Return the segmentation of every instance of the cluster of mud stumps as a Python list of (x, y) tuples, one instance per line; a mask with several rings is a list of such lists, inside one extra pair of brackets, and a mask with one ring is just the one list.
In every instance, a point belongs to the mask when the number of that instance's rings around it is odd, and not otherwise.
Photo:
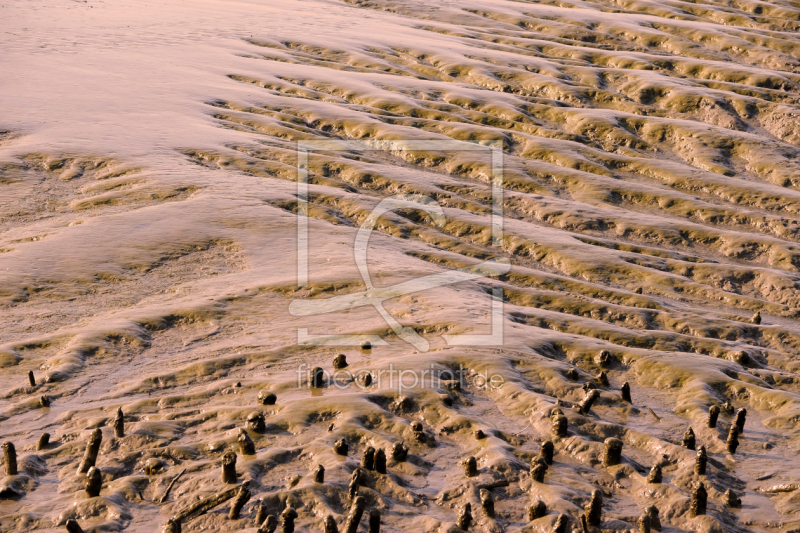
[[(220, 474), (222, 482), (233, 487), (188, 505), (167, 521), (162, 533), (180, 533), (184, 524), (230, 501), (228, 519), (236, 520), (251, 497), (248, 480), (238, 485), (237, 454), (228, 450), (222, 457)], [(366, 499), (359, 495), (359, 488), (367, 485), (368, 471), (380, 475), (387, 475), (387, 450), (368, 447), (364, 450), (360, 467), (353, 471), (347, 494), (351, 507), (341, 527), (330, 514), (323, 521), (324, 533), (356, 533), (366, 510)], [(542, 443), (539, 453), (531, 460), (529, 473), (533, 482), (546, 483), (547, 470), (553, 463), (555, 443), (568, 437), (568, 420), (561, 408), (561, 400), (550, 410), (551, 438)], [(594, 489), (578, 521), (565, 514), (559, 514), (553, 526), (552, 533), (587, 533), (602, 525), (603, 493)], [(95, 466), (103, 438), (101, 430), (96, 428), (89, 436), (83, 457), (78, 466), (78, 474), (85, 476), (84, 490), (89, 498), (99, 497), (103, 483), (100, 470)], [(298, 513), (289, 503), (279, 516), (269, 513), (264, 500), (259, 500), (254, 525), (259, 533), (294, 532)], [(247, 416), (245, 427), (239, 429), (238, 444), (241, 456), (253, 456), (258, 451), (248, 432), (265, 433), (266, 423), (263, 413), (256, 411)], [(694, 431), (690, 426), (684, 433), (682, 443), (685, 448), (696, 451), (694, 473), (705, 477), (708, 458), (705, 446), (697, 446)], [(744, 428), (747, 411), (743, 408), (737, 411), (728, 433), (726, 443), (728, 453), (735, 454)], [(615, 437), (604, 440), (603, 466), (614, 466), (622, 463), (623, 442)], [(706, 513), (708, 496), (704, 483), (698, 481), (693, 488), (689, 510), (692, 518)], [(658, 507), (650, 506), (644, 510), (637, 523), (640, 532), (661, 531)], [(18, 476), (16, 448), (12, 442), (6, 441), (2, 445), (6, 475)], [(471, 504), (467, 503), (458, 509), (456, 530), (469, 531), (475, 521)], [(480, 488), (481, 512), (489, 518), (495, 519), (495, 499), (488, 485)], [(589, 384), (583, 399), (571, 407), (580, 413), (587, 414), (600, 393)], [(710, 406), (706, 424), (710, 428), (716, 428), (721, 409), (733, 415), (734, 407), (728, 402), (721, 406)], [(396, 442), (388, 451), (388, 455), (396, 463), (405, 462), (410, 449), (402, 442)], [(370, 509), (366, 519), (369, 533), (380, 533), (381, 515), (379, 509)], [(310, 373), (309, 385), (315, 389), (327, 386), (324, 370), (316, 366)], [(528, 507), (528, 518), (532, 521), (549, 513), (546, 504), (539, 499)], [(125, 415), (120, 407), (113, 421), (113, 430), (116, 438), (125, 437)], [(466, 479), (479, 475), (476, 457), (468, 457), (461, 462)], [(412, 437), (421, 442), (431, 439), (418, 421), (410, 425)], [(263, 406), (276, 404), (277, 396), (271, 391), (260, 391), (256, 402)], [(338, 439), (333, 446), (333, 453), (346, 457), (351, 449), (346, 439)], [(150, 458), (143, 467), (147, 476), (161, 473), (160, 461)], [(741, 498), (729, 488), (724, 495), (727, 507), (741, 507)], [(649, 484), (662, 484), (661, 466), (654, 464), (647, 478)], [(314, 483), (325, 484), (325, 467), (318, 463), (312, 474)], [(156, 503), (166, 502), (173, 487), (186, 470), (174, 477)], [(630, 386), (626, 381), (620, 388), (620, 401), (632, 403)], [(65, 525), (68, 533), (80, 533), (84, 530), (76, 520), (69, 519)], [(346, 356), (339, 354), (333, 361), (335, 370), (347, 367)], [(39, 451), (48, 447), (50, 435), (44, 432), (36, 444)], [(485, 433), (479, 429), (473, 433), (476, 440), (486, 439)], [(601, 383), (609, 383), (602, 371), (598, 378)], [(32, 371), (28, 376), (32, 387), (36, 385)], [(573, 521), (577, 529), (569, 529)], [(327, 431), (335, 430), (332, 423)]]

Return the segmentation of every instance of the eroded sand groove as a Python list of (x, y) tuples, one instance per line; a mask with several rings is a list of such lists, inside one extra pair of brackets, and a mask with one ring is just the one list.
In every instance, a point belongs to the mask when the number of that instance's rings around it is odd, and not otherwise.
[[(377, 12), (416, 32), (417, 40), (392, 35), (349, 46), (258, 35), (248, 38), (249, 69), (229, 73), (229, 84), (257, 89), (256, 104), (222, 96), (208, 103), (208, 114), (241, 141), (218, 147), (176, 146), (176, 156), (202, 165), (214, 180), (175, 180), (110, 157), (51, 153), (20, 154), (0, 167), (3, 192), (0, 259), (30, 263), (48, 245), (68, 260), (84, 245), (96, 258), (3, 281), (2, 304), (6, 318), (0, 357), (8, 382), (0, 402), (2, 437), (16, 446), (19, 474), (2, 479), (3, 531), (60, 530), (73, 518), (86, 530), (150, 531), (179, 516), (184, 531), (257, 531), (256, 518), (296, 516), (297, 531), (323, 531), (329, 515), (341, 531), (363, 502), (362, 532), (372, 511), (379, 511), (383, 531), (458, 531), (471, 521), (469, 531), (581, 531), (580, 516), (594, 532), (653, 527), (651, 505), (657, 508), (662, 531), (793, 531), (800, 528), (797, 457), (800, 416), (800, 242), (800, 62), (800, 2), (601, 1), (430, 3), (346, 0), (354, 15)], [(351, 253), (354, 233), (381, 199), (398, 193), (431, 196), (445, 209), (444, 226), (419, 211), (404, 210), (382, 216), (369, 258), (381, 285), (502, 256), (514, 266), (501, 278), (405, 296), (386, 304), (394, 316), (432, 341), (432, 352), (418, 354), (368, 308), (306, 321), (287, 313), (292, 298), (321, 299), (364, 290)], [(328, 139), (504, 141), (504, 238), (499, 248), (491, 246), (490, 161), (478, 152), (318, 152), (309, 159), (313, 278), (309, 288), (298, 291), (294, 276), (296, 141)], [(473, 388), (447, 380), (399, 393), (393, 386), (321, 382), (309, 389), (307, 371), (316, 366), (331, 372), (338, 351), (345, 351), (353, 373), (395, 368), (503, 376), (500, 390)], [(502, 348), (446, 347), (439, 335), (485, 331), (488, 293), (494, 286), (504, 289), (505, 344)], [(390, 342), (369, 352), (296, 346), (297, 327), (382, 336)], [(102, 434), (95, 471), (78, 472), (90, 434)], [(201, 517), (187, 507), (220, 492), (231, 499)], [(173, 232), (130, 231), (159, 220)], [(741, 408), (747, 409), (743, 432), (734, 429)], [(0, 131), (0, 143), (13, 143), (17, 133)], [(258, 192), (233, 198), (255, 182)], [(184, 471), (162, 503), (167, 485)]]

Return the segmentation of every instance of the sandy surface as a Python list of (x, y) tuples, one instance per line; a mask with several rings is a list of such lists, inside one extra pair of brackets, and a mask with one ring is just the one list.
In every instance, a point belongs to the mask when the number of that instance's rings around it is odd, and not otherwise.
[[(595, 0), (529, 2), (492, 0), (64, 1), (3, 0), (0, 11), (0, 439), (16, 446), (19, 474), (0, 478), (0, 531), (63, 531), (70, 518), (89, 531), (161, 532), (167, 520), (199, 499), (236, 487), (221, 480), (223, 454), (236, 452), (237, 483), (249, 481), (250, 499), (237, 519), (228, 519), (231, 501), (183, 524), (183, 531), (255, 531), (259, 500), (268, 515), (297, 509), (297, 531), (320, 531), (330, 515), (342, 532), (352, 503), (347, 488), (368, 447), (386, 451), (387, 474), (365, 468), (359, 493), (367, 502), (359, 531), (366, 533), (369, 511), (380, 511), (383, 531), (454, 532), (459, 511), (472, 504), (472, 531), (551, 531), (561, 514), (575, 530), (594, 489), (603, 493), (602, 522), (591, 531), (634, 531), (645, 507), (658, 507), (663, 532), (800, 531), (800, 322), (800, 2)], [(380, 201), (400, 194), (434, 199), (443, 216), (404, 206), (377, 218), (366, 256), (376, 291), (494, 259), (497, 274), (392, 297), (383, 304), (402, 336), (370, 305), (301, 316), (297, 309), (327, 309), (363, 298), (365, 284), (354, 253), (357, 232)], [(308, 285), (298, 287), (298, 141), (363, 140), (365, 149), (315, 151), (308, 158)], [(493, 243), (491, 153), (465, 141), (503, 145), (503, 234)], [(96, 464), (104, 483), (99, 497), (88, 497), (78, 468), (90, 435), (99, 428), (103, 438)], [(308, 388), (308, 370), (318, 366), (331, 373), (336, 354), (346, 354), (351, 374), (372, 372), (374, 385), (339, 377), (320, 389)], [(491, 334), (493, 290), (502, 290), (501, 346), (457, 346), (448, 335)], [(237, 440), (251, 413), (263, 413), (266, 428), (247, 429), (256, 454), (242, 454)], [(709, 456), (706, 474), (694, 472), (696, 452), (681, 445), (689, 426)], [(528, 472), (547, 439), (556, 453), (541, 483)], [(458, 141), (473, 150), (402, 149), (408, 140)], [(748, 409), (737, 452), (726, 451), (728, 431), (739, 408)], [(349, 347), (302, 344), (303, 334), (355, 336)], [(708, 490), (708, 514), (690, 517), (690, 497), (698, 481)], [(425, 372), (425, 381), (402, 389), (381, 371)], [(603, 466), (605, 438), (622, 440), (622, 464)], [(558, 408), (568, 419), (567, 437), (552, 436), (550, 416)], [(591, 386), (600, 392), (588, 413), (576, 408)], [(481, 507), (481, 488), (495, 499), (494, 519)], [(548, 514), (530, 521), (528, 508), (541, 499)], [(406, 460), (393, 459), (391, 449), (401, 441), (410, 448)], [(711, 405), (723, 407), (715, 429), (705, 422)], [(124, 436), (116, 437), (113, 422), (119, 407), (124, 413)], [(646, 482), (653, 465), (662, 467), (663, 483)], [(478, 475), (466, 478), (463, 463), (475, 457)], [(742, 498), (741, 508), (726, 505), (728, 488)], [(262, 390), (278, 396), (274, 406), (258, 403)], [(165, 503), (157, 503), (170, 482), (183, 471)], [(350, 443), (347, 457), (332, 450), (341, 438)], [(630, 383), (632, 404), (621, 400), (622, 383)], [(325, 467), (324, 484), (313, 481), (317, 464)], [(498, 387), (480, 386), (480, 376), (495, 377)], [(462, 385), (440, 378), (462, 371)], [(357, 346), (367, 338), (376, 344), (369, 353)], [(44, 431), (51, 444), (36, 449)]]

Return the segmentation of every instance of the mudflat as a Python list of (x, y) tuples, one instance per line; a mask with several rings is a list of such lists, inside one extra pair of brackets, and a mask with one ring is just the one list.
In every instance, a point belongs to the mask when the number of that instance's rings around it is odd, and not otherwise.
[(0, 476), (0, 531), (112, 531), (582, 532), (587, 531), (800, 532), (800, 34), (800, 2), (789, 0), (514, 0), (68, 1), (4, 0), (0, 8), (0, 428), (4, 470)]

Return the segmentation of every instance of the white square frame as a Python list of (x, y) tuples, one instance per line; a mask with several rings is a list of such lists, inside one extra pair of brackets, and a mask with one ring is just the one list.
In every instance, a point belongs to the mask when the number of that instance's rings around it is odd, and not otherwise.
[[(491, 216), (492, 246), (501, 247), (503, 236), (503, 149), (503, 140), (480, 141), (432, 140), (389, 140), (371, 141), (349, 140), (309, 140), (297, 142), (297, 285), (301, 288), (308, 287), (309, 279), (308, 163), (310, 151), (382, 151), (396, 153), (406, 151), (487, 151), (491, 153), (492, 212)], [(491, 333), (487, 335), (464, 334), (460, 335), (441, 335), (449, 346), (498, 346), (503, 344), (503, 289), (495, 287), (492, 291)], [(359, 346), (368, 341), (374, 346), (389, 344), (378, 335), (310, 335), (307, 328), (298, 328), (298, 345), (333, 346)], [(472, 268), (473, 275), (463, 275), (464, 269), (455, 272), (448, 283), (487, 276), (478, 268)], [(510, 262), (496, 263), (499, 270), (486, 262), (478, 266), (488, 266), (488, 271), (493, 274), (508, 272), (510, 268)], [(290, 310), (295, 317), (319, 313), (317, 312), (294, 312), (292, 308), (304, 307), (296, 304), (305, 300), (293, 300)], [(410, 341), (423, 351), (427, 351), (427, 340), (422, 347)]]

